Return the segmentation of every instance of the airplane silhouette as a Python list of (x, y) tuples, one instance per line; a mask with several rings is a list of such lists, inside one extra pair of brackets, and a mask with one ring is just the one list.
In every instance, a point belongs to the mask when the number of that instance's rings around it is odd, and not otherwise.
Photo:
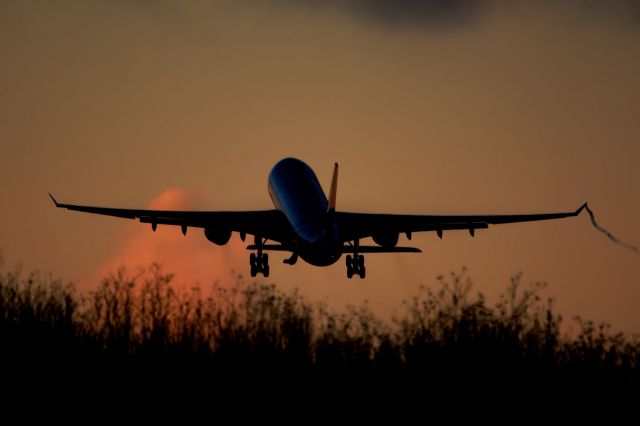
[[(477, 229), (486, 229), (489, 225), (555, 219), (576, 216), (586, 207), (587, 202), (573, 212), (538, 214), (500, 215), (408, 215), (357, 213), (336, 211), (336, 204), (339, 164), (335, 163), (328, 200), (312, 169), (302, 161), (294, 158), (285, 158), (278, 162), (271, 171), (268, 178), (268, 192), (276, 209), (257, 211), (172, 211), (123, 209), (61, 204), (49, 193), (56, 207), (83, 212), (133, 219), (150, 224), (154, 232), (159, 224), (180, 226), (184, 235), (189, 227), (203, 228), (206, 239), (217, 245), (225, 245), (230, 239), (232, 232), (238, 232), (243, 242), (248, 234), (254, 236), (254, 243), (246, 247), (250, 252), (250, 271), (252, 278), (259, 274), (269, 277), (268, 251), (279, 251), (290, 252), (291, 256), (282, 262), (291, 265), (296, 264), (298, 257), (315, 266), (328, 266), (338, 261), (342, 255), (346, 254), (347, 278), (357, 275), (365, 279), (364, 253), (421, 253), (419, 248), (398, 246), (399, 235), (404, 234), (410, 240), (414, 232), (435, 231), (441, 239), (445, 230), (467, 230), (473, 238)], [(361, 246), (359, 240), (370, 236), (377, 245), (373, 246)], [(270, 241), (276, 244), (266, 244)]]

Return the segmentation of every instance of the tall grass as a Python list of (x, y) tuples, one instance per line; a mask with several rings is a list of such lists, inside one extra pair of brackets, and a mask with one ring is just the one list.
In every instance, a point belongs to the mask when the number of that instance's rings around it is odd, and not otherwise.
[(27, 276), (9, 272), (0, 273), (0, 356), (6, 371), (29, 371), (33, 376), (54, 374), (57, 380), (131, 380), (167, 377), (182, 380), (202, 381), (282, 379), (308, 383), (327, 382), (380, 384), (409, 383), (418, 386), (479, 386), (486, 383), (507, 388), (536, 385), (564, 388), (637, 387), (640, 382), (640, 345), (637, 339), (610, 332), (609, 326), (575, 318), (579, 332), (573, 336), (562, 333), (562, 318), (554, 310), (552, 300), (542, 298), (543, 284), (523, 288), (521, 274), (514, 277), (496, 305), (490, 305), (482, 294), (476, 293), (465, 271), (439, 277), (435, 288), (425, 288), (401, 306), (391, 322), (382, 321), (364, 304), (338, 313), (324, 305), (309, 302), (297, 292), (283, 292), (274, 285), (247, 283), (239, 276), (235, 287), (195, 288), (179, 291), (172, 286), (172, 277), (155, 264), (131, 274), (123, 269), (105, 278), (93, 293), (78, 294), (73, 286), (36, 272)]

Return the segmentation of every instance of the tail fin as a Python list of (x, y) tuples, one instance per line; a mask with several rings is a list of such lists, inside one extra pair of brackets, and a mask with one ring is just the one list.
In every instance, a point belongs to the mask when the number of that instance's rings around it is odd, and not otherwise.
[(338, 182), (338, 164), (336, 161), (334, 168), (332, 180), (330, 190), (329, 201), (328, 212), (334, 212), (336, 207), (337, 186)]

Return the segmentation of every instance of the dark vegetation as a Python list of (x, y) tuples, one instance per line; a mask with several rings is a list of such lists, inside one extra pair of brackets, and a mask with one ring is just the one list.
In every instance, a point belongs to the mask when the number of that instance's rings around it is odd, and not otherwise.
[(96, 292), (81, 295), (72, 286), (38, 273), (27, 276), (6, 272), (0, 273), (0, 349), (4, 382), (31, 389), (44, 386), (51, 391), (60, 382), (81, 389), (93, 389), (112, 384), (130, 393), (152, 390), (180, 392), (191, 386), (221, 388), (222, 382), (251, 393), (267, 390), (278, 384), (300, 389), (332, 387), (336, 392), (394, 393), (406, 388), (414, 392), (448, 389), (480, 393), (488, 389), (501, 389), (508, 393), (520, 389), (546, 389), (546, 394), (573, 391), (621, 391), (637, 389), (640, 379), (640, 345), (635, 338), (609, 332), (609, 327), (576, 318), (577, 330), (572, 337), (561, 331), (561, 317), (554, 312), (552, 301), (541, 298), (542, 284), (522, 289), (521, 276), (515, 276), (496, 306), (489, 305), (481, 294), (472, 295), (472, 286), (464, 271), (439, 278), (435, 289), (423, 288), (418, 295), (403, 304), (392, 322), (382, 322), (364, 305), (337, 314), (322, 304), (312, 304), (295, 292), (285, 294), (274, 285), (247, 284), (240, 278), (233, 289), (213, 285), (209, 292), (198, 288), (180, 292), (171, 285), (172, 277), (155, 265), (131, 275), (122, 270), (104, 279)]

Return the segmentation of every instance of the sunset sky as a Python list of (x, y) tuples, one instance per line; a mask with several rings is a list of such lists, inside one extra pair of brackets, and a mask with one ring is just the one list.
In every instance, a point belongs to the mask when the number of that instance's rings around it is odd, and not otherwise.
[[(248, 256), (237, 234), (225, 248), (210, 244), (200, 230), (160, 227), (156, 233), (141, 223), (54, 209), (47, 191), (63, 202), (129, 208), (235, 210), (272, 208), (267, 192), (267, 175), (278, 159), (294, 155), (311, 165), (327, 192), (334, 162), (341, 163), (337, 210), (418, 214), (487, 214), (571, 211), (588, 201), (601, 224), (625, 241), (640, 245), (640, 4), (633, 0), (502, 1), (498, 0), (257, 0), (141, 1), (100, 0), (22, 1), (0, 1), (0, 242), (6, 269), (22, 262), (25, 270), (41, 269), (90, 290), (108, 270), (158, 261), (177, 274), (177, 285), (233, 280), (232, 269), (248, 278)], [(343, 260), (328, 268), (281, 264), (287, 254), (271, 254), (271, 281), (286, 290), (298, 287), (306, 297), (338, 307), (365, 301), (385, 318), (404, 300), (416, 294), (420, 285), (436, 285), (435, 276), (467, 267), (476, 288), (494, 302), (514, 274), (523, 271), (525, 284), (543, 280), (561, 313), (610, 322), (618, 329), (640, 334), (640, 256), (613, 243), (593, 228), (586, 216), (550, 222), (496, 226), (470, 237), (467, 232), (446, 232), (441, 242), (434, 233), (416, 234), (410, 243), (424, 249), (422, 254), (367, 255), (367, 280), (347, 279)]]

